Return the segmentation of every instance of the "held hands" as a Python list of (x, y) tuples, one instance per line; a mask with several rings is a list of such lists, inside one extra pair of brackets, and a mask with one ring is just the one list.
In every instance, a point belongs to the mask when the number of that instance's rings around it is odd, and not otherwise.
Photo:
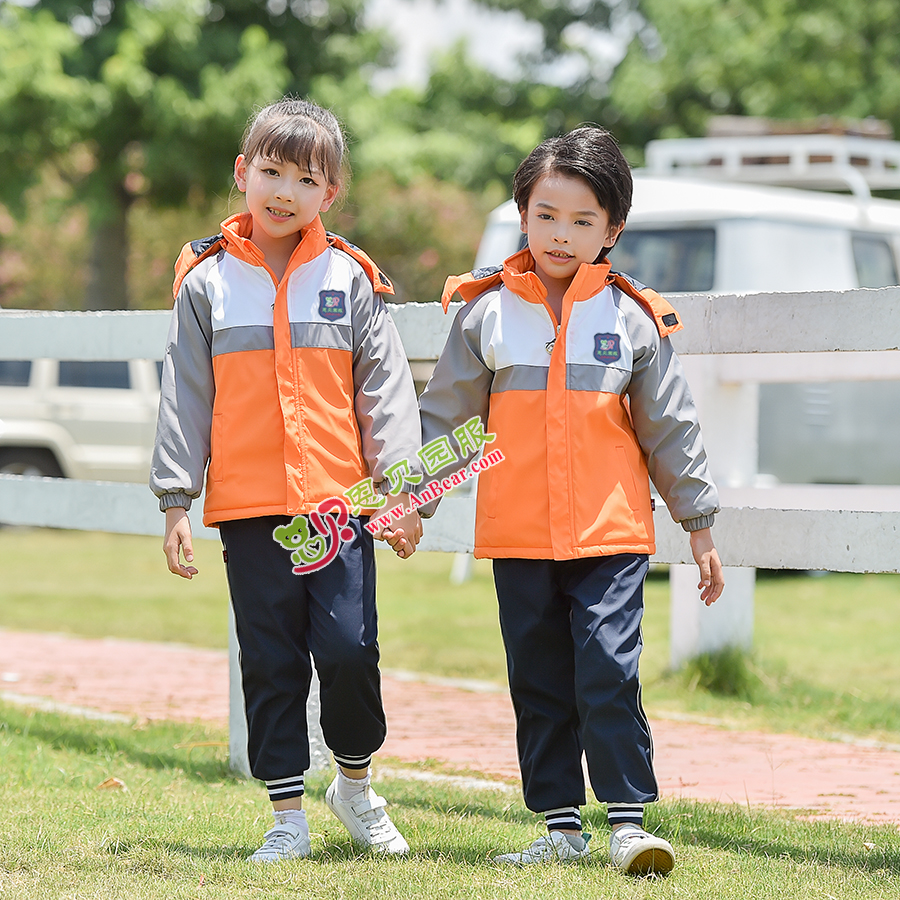
[(700, 570), (700, 599), (708, 606), (712, 605), (721, 595), (725, 585), (722, 565), (713, 542), (710, 528), (705, 528), (690, 533), (690, 541), (693, 557)]
[(169, 571), (189, 580), (198, 573), (198, 569), (190, 565), (181, 565), (179, 553), (183, 552), (185, 562), (190, 564), (193, 560), (192, 536), (190, 523), (187, 512), (183, 507), (171, 507), (166, 510), (166, 527), (163, 548)]
[(385, 540), (399, 557), (403, 559), (409, 558), (415, 551), (417, 545), (423, 534), (422, 523), (418, 511), (409, 507), (410, 500), (407, 492), (388, 497), (387, 508), (392, 508), (400, 504), (406, 509), (411, 509), (405, 515), (392, 521), (390, 527), (384, 527), (374, 534), (376, 540)]

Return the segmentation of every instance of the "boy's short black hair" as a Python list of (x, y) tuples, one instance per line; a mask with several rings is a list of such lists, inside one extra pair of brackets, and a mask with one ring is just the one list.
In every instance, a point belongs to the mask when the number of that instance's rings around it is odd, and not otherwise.
[(542, 176), (554, 172), (585, 180), (593, 191), (601, 208), (606, 212), (613, 226), (624, 225), (631, 206), (633, 186), (630, 168), (612, 134), (599, 126), (584, 125), (564, 135), (545, 140), (529, 154), (516, 171), (514, 178), (513, 197), (520, 212), (525, 212), (534, 186)]

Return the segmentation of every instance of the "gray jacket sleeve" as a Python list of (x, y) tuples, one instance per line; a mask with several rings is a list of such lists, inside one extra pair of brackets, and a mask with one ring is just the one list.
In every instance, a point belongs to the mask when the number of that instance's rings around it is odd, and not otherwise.
[[(382, 493), (389, 493), (392, 481), (398, 491), (415, 492), (419, 483), (399, 480), (404, 473), (404, 461), (408, 463), (408, 474), (421, 476), (421, 465), (417, 452), (420, 448), (420, 427), (415, 388), (409, 364), (397, 329), (380, 295), (375, 293), (367, 276), (361, 271), (354, 277), (351, 304), (353, 336), (353, 368), (355, 412), (361, 436), (362, 451), (374, 483)], [(388, 479), (387, 472), (394, 466), (399, 466)]]
[(622, 307), (628, 307), (627, 317), (634, 350), (633, 372), (628, 390), (632, 418), (637, 436), (648, 462), (650, 477), (666, 504), (672, 517), (688, 532), (711, 526), (719, 506), (717, 489), (711, 478), (696, 411), (682, 367), (668, 339), (662, 337), (649, 315), (630, 298), (622, 297)]
[(203, 289), (203, 278), (196, 268), (183, 282), (174, 306), (162, 372), (159, 412), (150, 476), (150, 488), (159, 499), (161, 510), (176, 506), (188, 509), (202, 491), (204, 473), (209, 459), (213, 402), (215, 394), (211, 349), (212, 333), (210, 305)]
[[(477, 416), (486, 432), (490, 401), (490, 395), (494, 372), (484, 358), (481, 345), (482, 322), (487, 305), (478, 298), (464, 305), (457, 313), (433, 373), (420, 399), (423, 446), (435, 439), (444, 436), (450, 437), (454, 430)], [(427, 476), (439, 479), (467, 465), (475, 456), (477, 452), (470, 452), (463, 459)], [(421, 507), (420, 511), (423, 516), (433, 516), (438, 500)]]

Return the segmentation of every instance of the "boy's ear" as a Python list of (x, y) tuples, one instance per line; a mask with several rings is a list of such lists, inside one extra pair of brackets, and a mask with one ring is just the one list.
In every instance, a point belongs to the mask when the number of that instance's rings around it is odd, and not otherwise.
[(330, 184), (325, 193), (323, 201), (320, 207), (320, 212), (326, 212), (334, 202), (340, 190), (340, 184)]
[(625, 223), (623, 222), (618, 225), (610, 225), (605, 243), (606, 247), (612, 248), (615, 244), (618, 238), (624, 229)]
[(520, 209), (520, 230), (523, 234), (527, 234), (527, 208), (525, 209)]
[(247, 162), (243, 154), (239, 154), (236, 159), (234, 166), (234, 178), (236, 185), (241, 192), (245, 192), (247, 184)]

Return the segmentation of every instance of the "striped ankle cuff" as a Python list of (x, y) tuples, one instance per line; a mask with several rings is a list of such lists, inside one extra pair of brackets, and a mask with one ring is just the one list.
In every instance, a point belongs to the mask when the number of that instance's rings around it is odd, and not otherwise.
[(371, 765), (372, 755), (370, 754), (363, 756), (349, 756), (333, 753), (335, 762), (340, 766), (350, 769), (363, 769), (367, 768)]
[(556, 809), (544, 811), (544, 815), (548, 831), (557, 830), (575, 830), (580, 831), (582, 827), (579, 807), (564, 807)]
[(607, 814), (609, 823), (611, 826), (620, 824), (629, 823), (643, 827), (643, 822), (644, 804), (608, 803), (607, 805), (608, 809)]
[(304, 794), (304, 775), (300, 774), (292, 777), (268, 781), (265, 782), (269, 798), (271, 802), (299, 797)]

